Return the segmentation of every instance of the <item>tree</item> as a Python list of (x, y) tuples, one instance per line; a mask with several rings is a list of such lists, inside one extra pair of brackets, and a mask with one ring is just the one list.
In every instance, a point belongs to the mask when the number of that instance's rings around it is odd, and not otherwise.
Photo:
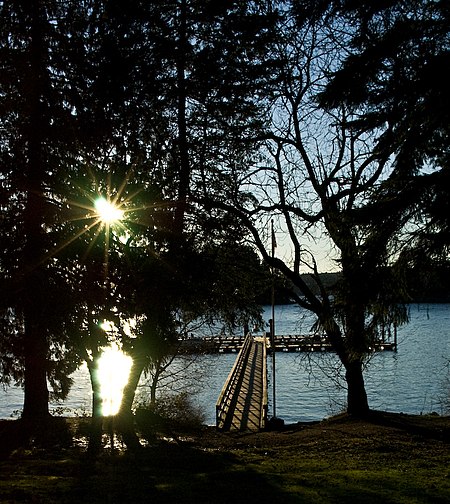
[[(2, 3), (2, 45), (4, 68), (2, 75), (2, 110), (5, 127), (2, 131), (2, 234), (8, 237), (8, 245), (2, 252), (2, 327), (5, 331), (2, 361), (3, 379), (7, 381), (11, 378), (25, 385), (24, 417), (46, 416), (48, 412), (47, 378), (55, 385), (56, 370), (60, 371), (66, 353), (71, 352), (71, 360), (66, 361), (66, 376), (78, 361), (72, 357), (74, 348), (80, 352), (79, 339), (73, 333), (82, 311), (94, 303), (99, 317), (108, 305), (102, 289), (102, 278), (84, 264), (91, 246), (92, 234), (75, 226), (71, 219), (95, 222), (97, 218), (93, 202), (101, 190), (122, 189), (131, 169), (139, 162), (140, 175), (155, 163), (161, 163), (161, 140), (165, 124), (155, 105), (160, 95), (156, 80), (149, 78), (159, 70), (154, 61), (149, 62), (142, 56), (148, 47), (141, 42), (148, 38), (141, 26), (125, 34), (130, 15), (120, 22), (121, 7), (111, 1), (112, 18), (99, 2), (61, 3), (43, 0), (22, 4)], [(59, 372), (61, 394), (67, 392), (69, 382), (63, 372)], [(94, 183), (94, 189), (85, 186), (90, 173), (102, 174)], [(108, 187), (111, 171), (122, 173), (122, 179)], [(142, 117), (148, 118), (147, 125), (155, 123), (159, 129), (147, 127), (142, 134)], [(128, 71), (139, 72), (140, 80), (131, 80)], [(139, 91), (144, 79), (147, 84), (144, 95)], [(100, 273), (106, 257), (100, 253)], [(82, 299), (83, 288), (92, 295)], [(139, 2), (135, 2), (132, 10), (135, 15)], [(140, 133), (132, 135), (127, 133), (128, 128)], [(92, 291), (87, 285), (90, 276)], [(82, 282), (76, 276), (84, 274)]]
[(363, 1), (357, 7), (351, 2), (323, 2), (332, 17), (336, 12), (353, 22), (352, 45), (354, 49), (333, 74), (330, 83), (321, 95), (321, 103), (328, 107), (346, 106), (358, 111), (358, 116), (351, 126), (361, 131), (379, 131), (375, 149), (388, 155), (395, 151), (395, 174), (381, 186), (375, 197), (386, 199), (386, 208), (394, 197), (400, 205), (418, 207), (421, 219), (416, 222), (417, 229), (411, 234), (418, 253), (409, 255), (410, 259), (424, 254), (448, 260), (449, 229), (448, 224), (448, 163), (449, 155), (448, 130), (450, 111), (448, 92), (449, 77), (444, 70), (450, 61), (449, 44), (449, 13), (445, 2), (432, 2), (425, 0), (402, 2), (393, 0), (374, 7)]
[[(385, 200), (378, 200), (373, 196), (397, 175), (396, 166), (392, 161), (396, 149), (378, 149), (377, 135), (381, 132), (355, 127), (357, 112), (344, 105), (328, 109), (320, 107), (317, 98), (325, 89), (330, 72), (338, 69), (350, 50), (354, 27), (343, 18), (312, 17), (300, 26), (290, 10), (279, 30), (285, 36), (272, 48), (282, 65), (277, 77), (279, 84), (265, 135), (259, 135), (257, 146), (265, 158), (251, 165), (241, 162), (237, 178), (232, 183), (224, 178), (220, 179), (228, 192), (219, 200), (204, 192), (204, 205), (213, 206), (238, 218), (247, 228), (257, 249), (268, 264), (279, 270), (290, 284), (293, 298), (301, 306), (313, 312), (317, 317), (316, 330), (324, 332), (343, 364), (347, 385), (348, 413), (363, 416), (370, 410), (364, 384), (363, 370), (372, 345), (386, 325), (403, 323), (407, 314), (400, 303), (406, 299), (401, 280), (389, 266), (397, 258), (403, 244), (401, 238), (415, 214), (413, 206), (391, 204), (388, 208)], [(332, 291), (322, 283), (312, 247), (315, 242), (325, 242), (342, 273)], [(280, 257), (279, 247), (274, 258), (270, 252), (270, 235), (268, 224), (272, 218), (277, 231), (283, 234), (284, 247), (289, 240), (290, 256)], [(319, 295), (306, 282), (302, 273), (309, 273), (318, 287)]]
[[(30, 3), (2, 3), (2, 108), (3, 122), (1, 146), (2, 166), (2, 235), (8, 238), (1, 257), (2, 289), (2, 327), (5, 331), (2, 347), (2, 377), (5, 382), (12, 379), (25, 385), (24, 417), (48, 416), (47, 378), (64, 396), (70, 383), (67, 377), (79, 361), (73, 353), (79, 340), (72, 334), (80, 318), (79, 308), (97, 302), (98, 312), (105, 309), (107, 299), (95, 299), (99, 280), (93, 273), (84, 271), (83, 259), (87, 257), (91, 243), (86, 241), (85, 230), (75, 227), (73, 220), (97, 219), (93, 201), (100, 191), (108, 189), (108, 170), (120, 171), (124, 177), (113, 186), (121, 189), (128, 176), (126, 158), (132, 167), (141, 158), (140, 169), (145, 171), (155, 154), (151, 144), (142, 136), (127, 135), (123, 124), (141, 131), (142, 107), (152, 108), (159, 95), (148, 71), (145, 76), (155, 92), (152, 102), (141, 100), (138, 87), (141, 81), (125, 86), (129, 79), (130, 58), (125, 57), (130, 48), (123, 44), (119, 52), (114, 36), (124, 37), (123, 24), (112, 30), (99, 3), (95, 1), (80, 4), (36, 0)], [(133, 30), (134, 61), (140, 60), (145, 46), (139, 45), (145, 35)], [(87, 286), (76, 277), (81, 273), (86, 273), (84, 280), (91, 275), (93, 296), (81, 301), (82, 289)], [(94, 184), (94, 189), (84, 187), (93, 172), (103, 175)], [(153, 131), (146, 130), (145, 134), (152, 138)], [(162, 131), (164, 122), (156, 121)], [(79, 208), (76, 213), (71, 212), (73, 206)], [(141, 155), (148, 149), (150, 156)], [(104, 263), (104, 254), (99, 262)]]
[[(5, 381), (11, 377), (25, 386), (23, 418), (43, 418), (48, 416), (48, 399), (47, 378), (57, 386), (57, 377), (62, 395), (68, 391), (68, 382), (56, 361), (66, 353), (67, 335), (62, 335), (59, 328), (68, 304), (62, 286), (64, 279), (56, 263), (50, 260), (48, 254), (51, 247), (48, 231), (53, 226), (55, 211), (51, 197), (52, 185), (73, 153), (67, 141), (75, 127), (70, 106), (70, 85), (66, 77), (70, 74), (68, 62), (58, 50), (62, 45), (70, 46), (70, 38), (63, 22), (64, 10), (58, 2), (35, 1), (26, 3), (1, 2), (1, 49), (2, 53), (1, 98), (2, 128), (1, 132), (2, 230), (5, 245), (1, 258), (2, 292), (1, 307), (5, 341), (10, 343), (5, 349), (8, 358), (2, 361)], [(52, 348), (54, 359), (48, 359)], [(60, 295), (57, 305), (54, 297)]]

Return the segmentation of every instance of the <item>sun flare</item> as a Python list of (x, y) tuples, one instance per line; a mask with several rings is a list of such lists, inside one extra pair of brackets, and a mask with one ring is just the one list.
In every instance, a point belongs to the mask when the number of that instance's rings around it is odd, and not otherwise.
[(99, 219), (103, 222), (107, 224), (112, 224), (119, 221), (123, 219), (124, 215), (124, 211), (120, 207), (116, 206), (113, 202), (109, 201), (103, 197), (99, 197), (94, 203), (96, 211), (98, 212)]
[(97, 377), (100, 384), (100, 393), (102, 401), (102, 412), (103, 416), (112, 416), (118, 413), (122, 399), (123, 394), (123, 390), (128, 381), (132, 363), (132, 359), (121, 351), (116, 344), (105, 348), (98, 362)]

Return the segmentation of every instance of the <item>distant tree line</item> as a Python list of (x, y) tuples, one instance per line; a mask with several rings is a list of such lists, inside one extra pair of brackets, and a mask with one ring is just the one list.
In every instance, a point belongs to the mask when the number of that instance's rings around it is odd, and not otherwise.
[[(443, 265), (423, 264), (420, 268), (416, 266), (405, 273), (405, 279), (407, 287), (405, 292), (405, 296), (399, 303), (450, 303), (450, 265)], [(283, 285), (283, 282), (275, 282), (275, 298), (276, 304), (286, 304), (295, 303), (291, 295), (292, 287)], [(342, 278), (342, 273), (338, 272), (333, 272), (329, 273), (319, 273), (320, 280), (330, 293), (333, 293), (333, 288), (337, 287)], [(271, 305), (271, 281), (268, 277), (266, 289), (257, 298), (258, 302), (264, 305)], [(304, 282), (316, 295), (320, 295), (320, 291), (316, 284), (315, 280), (309, 274), (304, 274)], [(301, 296), (301, 291), (296, 292)]]
[[(407, 286), (406, 295), (403, 302), (408, 303), (450, 303), (450, 266), (444, 266), (428, 265), (428, 268), (424, 265), (420, 269), (416, 267), (405, 273)], [(332, 292), (334, 285), (337, 285), (341, 278), (341, 273), (320, 273), (322, 283)], [(314, 281), (305, 279), (306, 283), (310, 284), (312, 289), (314, 289)]]

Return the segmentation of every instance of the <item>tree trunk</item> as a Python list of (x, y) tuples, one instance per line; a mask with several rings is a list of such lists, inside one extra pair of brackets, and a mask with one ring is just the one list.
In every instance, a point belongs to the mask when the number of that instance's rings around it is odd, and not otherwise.
[(362, 362), (359, 360), (355, 360), (346, 364), (346, 378), (348, 390), (347, 395), (347, 412), (352, 415), (359, 417), (365, 417), (369, 412), (369, 408), (362, 370)]
[[(344, 339), (341, 330), (331, 314), (322, 313), (321, 320), (322, 324), (327, 327), (327, 336), (333, 348), (346, 370), (347, 396), (347, 413), (357, 416), (365, 416), (369, 411), (368, 401), (363, 376), (363, 364), (362, 357), (359, 359), (355, 357), (357, 350), (361, 345), (358, 340), (362, 339), (350, 338)], [(361, 335), (364, 329), (359, 328)], [(363, 352), (359, 355), (365, 355)]]
[(124, 389), (122, 400), (119, 412), (116, 417), (116, 426), (128, 448), (132, 450), (137, 450), (141, 447), (138, 436), (135, 431), (134, 423), (134, 419), (132, 411), (132, 407), (137, 387), (141, 376), (147, 362), (147, 358), (133, 358), (133, 363), (130, 372), (129, 380)]
[(347, 410), (349, 414), (359, 417), (363, 417), (369, 413), (369, 408), (363, 375), (363, 362), (369, 351), (367, 338), (366, 317), (366, 311), (369, 301), (367, 293), (370, 286), (366, 284), (369, 273), (365, 267), (360, 264), (361, 261), (357, 259), (357, 248), (350, 238), (350, 233), (348, 233), (347, 250), (343, 255), (342, 268), (346, 285), (344, 315), (345, 313), (345, 334), (344, 357), (342, 361), (346, 370), (347, 392)]
[(92, 363), (88, 363), (88, 367), (89, 371), (92, 390), (92, 409), (91, 424), (88, 450), (89, 454), (94, 456), (98, 454), (102, 445), (103, 423), (102, 404), (102, 400), (100, 392), (100, 384), (97, 379), (96, 374), (96, 363), (94, 360)]
[(48, 405), (49, 395), (46, 376), (47, 354), (47, 345), (45, 336), (43, 336), (39, 325), (30, 314), (26, 315), (25, 332), (25, 362), (24, 385), (24, 403), (22, 415), (23, 419), (43, 420), (50, 416)]
[(158, 365), (154, 375), (150, 388), (150, 406), (154, 408), (156, 404), (156, 395), (159, 378), (161, 372), (161, 368), (158, 363)]
[(186, 210), (186, 200), (188, 193), (190, 178), (190, 169), (187, 136), (186, 113), (186, 79), (185, 75), (186, 67), (187, 35), (187, 7), (186, 0), (181, 0), (180, 5), (178, 36), (178, 44), (176, 56), (177, 78), (178, 106), (177, 115), (178, 137), (178, 161), (179, 179), (177, 205), (175, 210), (174, 227), (174, 231), (177, 242), (181, 239), (184, 225), (184, 218)]
[(41, 101), (43, 73), (43, 50), (40, 7), (38, 1), (33, 1), (31, 10), (32, 16), (30, 47), (30, 68), (28, 92), (24, 98), (28, 111), (28, 123), (25, 127), (24, 133), (27, 143), (26, 189), (27, 195), (24, 217), (23, 281), (24, 339), (24, 400), (23, 417), (27, 419), (49, 417), (48, 402), (49, 397), (47, 383), (47, 358), (48, 346), (46, 330), (45, 305), (45, 287), (46, 273), (40, 265), (45, 250), (44, 229), (44, 197), (42, 189), (44, 175), (43, 144), (43, 135), (44, 125)]

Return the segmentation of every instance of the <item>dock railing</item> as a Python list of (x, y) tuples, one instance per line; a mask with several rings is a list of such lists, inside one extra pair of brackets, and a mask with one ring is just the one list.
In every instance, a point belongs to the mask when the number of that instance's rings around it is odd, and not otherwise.
[(260, 424), (260, 428), (264, 430), (267, 426), (268, 412), (268, 402), (267, 369), (266, 360), (267, 348), (266, 335), (264, 335), (263, 350), (263, 398), (261, 408)]
[(219, 430), (223, 428), (227, 417), (236, 383), (240, 376), (240, 372), (247, 362), (249, 353), (253, 340), (251, 333), (248, 333), (240, 350), (237, 358), (228, 376), (216, 403), (216, 426)]

